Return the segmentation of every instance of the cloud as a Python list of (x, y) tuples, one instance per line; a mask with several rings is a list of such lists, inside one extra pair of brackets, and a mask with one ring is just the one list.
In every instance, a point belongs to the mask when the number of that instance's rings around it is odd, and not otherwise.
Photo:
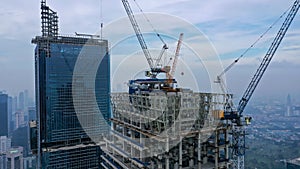
[(283, 50), (290, 51), (300, 51), (300, 45), (296, 45), (292, 46), (284, 47)]
[[(278, 0), (253, 0), (249, 1), (229, 0), (218, 1), (200, 0), (172, 0), (160, 1), (156, 0), (148, 1), (137, 0), (139, 4), (145, 12), (163, 13), (177, 16), (194, 25), (204, 36), (201, 38), (186, 34), (184, 41), (189, 41), (189, 47), (202, 46), (198, 53), (203, 54), (207, 62), (211, 65), (213, 65), (208, 56), (216, 55), (220, 55), (224, 65), (230, 64), (233, 60), (236, 57), (253, 43), (295, 0), (288, 0), (284, 1)], [(1, 23), (0, 28), (0, 64), (5, 62), (6, 67), (1, 67), (1, 72), (12, 71), (16, 78), (21, 80), (12, 81), (7, 79), (4, 85), (0, 84), (0, 90), (8, 86), (12, 86), (23, 89), (24, 76), (28, 79), (33, 79), (33, 51), (34, 45), (30, 44), (30, 39), (36, 35), (40, 35), (40, 1), (36, 0), (32, 1), (6, 0), (0, 1), (0, 19)], [(51, 8), (58, 12), (59, 20), (59, 29), (62, 34), (74, 34), (74, 32), (95, 34), (99, 30), (100, 24), (103, 20), (105, 26), (108, 26), (110, 22), (122, 17), (128, 17), (120, 0), (112, 1), (102, 1), (102, 13), (99, 0), (90, 0), (86, 1), (74, 0), (68, 0), (58, 1), (48, 0), (47, 2)], [(280, 63), (300, 65), (299, 52), (299, 36), (300, 18), (298, 14), (274, 57), (274, 63)], [(256, 45), (256, 49), (251, 53), (241, 60), (237, 67), (243, 67), (255, 70), (255, 68), (267, 50), (277, 31), (281, 24), (273, 30), (261, 42)], [(158, 22), (160, 18), (150, 18), (155, 28), (159, 31), (166, 28), (170, 30), (161, 33), (163, 34), (172, 34), (174, 39), (178, 38), (178, 33), (183, 25), (175, 23), (162, 24)], [(132, 29), (127, 20), (123, 27), (118, 27), (110, 28), (115, 34), (109, 34), (104, 31), (104, 37), (108, 39), (111, 43), (118, 43), (116, 37), (122, 35), (124, 28), (129, 26), (131, 31), (131, 36), (134, 35)], [(143, 28), (148, 24), (142, 17), (138, 24), (142, 22), (141, 26), (143, 31), (150, 32), (152, 29)], [(150, 39), (151, 42), (150, 47), (157, 47), (161, 48), (161, 42)], [(216, 50), (206, 48), (203, 44), (206, 39)], [(193, 54), (187, 49), (183, 49), (183, 59), (187, 58), (189, 54)], [(140, 13), (133, 1), (130, 1), (132, 9), (136, 13)], [(135, 51), (139, 49), (138, 43), (134, 41), (134, 37), (132, 37), (132, 43), (136, 43)], [(190, 65), (196, 66), (200, 62), (192, 62)], [(248, 71), (236, 71), (242, 74)], [(186, 59), (185, 62), (190, 62), (190, 59)], [(0, 77), (6, 77), (2, 73)], [(120, 50), (124, 49), (125, 44)], [(117, 54), (123, 54), (115, 52)]]

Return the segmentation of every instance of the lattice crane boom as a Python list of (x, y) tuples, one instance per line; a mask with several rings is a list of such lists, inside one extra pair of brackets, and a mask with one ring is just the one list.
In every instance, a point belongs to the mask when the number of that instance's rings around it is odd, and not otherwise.
[(240, 116), (241, 116), (246, 106), (254, 91), (262, 77), (269, 64), (273, 57), (280, 44), (288, 29), (290, 25), (298, 11), (300, 6), (300, 0), (296, 0), (288, 15), (285, 20), (277, 34), (266, 54), (263, 59), (263, 60), (260, 65), (253, 77), (241, 100), (240, 101), (237, 110)]
[(174, 59), (171, 69), (170, 74), (172, 78), (174, 76), (177, 65), (179, 55), (182, 43), (183, 35), (185, 34), (181, 33), (178, 40), (177, 47), (175, 53)]
[(232, 144), (231, 142), (232, 150), (232, 168), (237, 169), (244, 169), (244, 165), (245, 145), (245, 128), (242, 122), (242, 114), (245, 108), (253, 93), (261, 79), (267, 68), (275, 53), (279, 46), (289, 27), (297, 13), (299, 9), (300, 5), (300, 0), (296, 0), (294, 3), (287, 16), (276, 36), (268, 50), (255, 74), (254, 75), (243, 96), (238, 105), (237, 111), (233, 111), (227, 112), (229, 119), (231, 119), (233, 123), (235, 123), (238, 125), (233, 125), (232, 130)]
[(133, 13), (128, 1), (126, 0), (122, 0), (123, 5), (129, 18), (135, 32), (137, 38), (145, 56), (150, 67), (150, 69), (154, 69), (153, 60), (149, 51), (147, 47), (146, 43), (139, 27)]

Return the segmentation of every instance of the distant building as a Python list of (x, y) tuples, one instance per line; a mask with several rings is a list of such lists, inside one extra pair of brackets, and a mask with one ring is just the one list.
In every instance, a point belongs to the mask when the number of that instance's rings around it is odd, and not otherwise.
[(6, 154), (1, 154), (0, 152), (0, 169), (7, 169), (6, 156)]
[(20, 127), (24, 126), (25, 125), (24, 112), (22, 111), (18, 111), (16, 112), (15, 113), (15, 130), (19, 128)]
[(29, 124), (29, 133), (30, 137), (29, 135), (30, 143), (30, 148), (33, 155), (37, 155), (37, 151), (38, 145), (37, 146), (38, 138), (37, 123), (37, 121), (30, 121)]
[(20, 92), (19, 95), (19, 100), (18, 105), (19, 103), (18, 108), (18, 109), (24, 111), (25, 107), (25, 99), (24, 92)]
[(8, 95), (6, 94), (0, 93), (0, 136), (7, 136), (9, 135), (8, 120), (8, 110), (9, 112), (8, 103)]
[[(109, 129), (108, 123), (110, 116), (110, 61), (108, 51), (108, 41), (91, 36), (59, 36), (58, 33), (57, 13), (53, 11), (42, 1), (41, 10), (42, 8), (42, 36), (38, 36), (33, 39), (32, 43), (36, 44), (35, 53), (35, 63), (37, 119), (37, 158), (38, 164), (37, 168), (100, 168), (100, 147), (90, 137), (91, 135), (99, 137)], [(88, 61), (91, 57), (96, 58), (102, 58), (95, 75), (87, 74), (80, 75), (76, 80), (76, 85), (81, 90), (73, 91), (73, 78), (75, 65), (80, 55), (83, 62)], [(91, 103), (86, 105), (82, 110), (84, 113), (85, 123), (89, 125), (87, 128), (83, 128), (77, 116), (74, 105), (74, 92), (80, 96), (86, 96), (86, 99), (80, 100), (80, 103), (88, 99), (95, 98), (97, 105)], [(35, 132), (31, 122), (30, 132), (32, 137), (35, 137)], [(84, 80), (86, 76), (94, 77), (93, 81)], [(106, 121), (99, 121), (98, 116), (102, 115)], [(86, 65), (86, 69), (93, 65)], [(34, 144), (32, 144), (32, 149), (34, 149)], [(94, 89), (90, 88), (94, 85)], [(89, 135), (85, 132), (88, 131)]]
[(9, 132), (8, 135), (10, 136), (13, 130), (14, 129), (10, 127), (12, 127), (11, 123), (12, 121), (13, 111), (12, 110), (13, 98), (9, 96), (8, 99), (8, 128)]
[(296, 116), (300, 116), (300, 106), (294, 106), (293, 109), (293, 115)]
[(36, 115), (36, 107), (28, 107), (28, 121), (30, 121), (37, 120)]
[(300, 157), (292, 160), (287, 161), (287, 165), (286, 163), (287, 169), (300, 169)]
[(18, 110), (18, 98), (16, 95), (14, 98), (13, 96), (12, 105), (12, 111), (13, 113)]
[(29, 105), (29, 95), (28, 90), (24, 90), (24, 111), (27, 111), (27, 109)]
[(12, 147), (21, 146), (23, 147), (23, 156), (26, 157), (30, 154), (29, 151), (29, 127), (27, 124), (25, 127), (25, 125), (21, 127), (20, 127), (13, 132), (12, 135), (11, 141)]
[[(8, 151), (11, 147), (11, 139), (6, 136), (0, 136), (0, 154), (3, 154), (7, 152), (5, 151)], [(0, 168), (1, 169), (1, 166)]]
[(6, 154), (7, 169), (23, 169), (23, 147), (14, 147), (10, 149)]
[(13, 96), (12, 105), (12, 118), (10, 122), (10, 128), (12, 132), (15, 128), (15, 112), (18, 111), (18, 98), (16, 95), (14, 98)]
[(35, 156), (31, 156), (29, 157), (25, 157), (24, 160), (24, 169), (36, 169), (36, 160)]
[(290, 94), (288, 94), (287, 99), (286, 105), (286, 109), (285, 116), (291, 116), (292, 114), (292, 103)]

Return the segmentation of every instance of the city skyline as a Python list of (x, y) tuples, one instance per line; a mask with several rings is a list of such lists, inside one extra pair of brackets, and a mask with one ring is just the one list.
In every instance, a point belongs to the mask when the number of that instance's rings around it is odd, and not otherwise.
[[(218, 99), (211, 97), (221, 92), (220, 84), (215, 83), (218, 74), (241, 55), (246, 56), (223, 77), (229, 86), (229, 92), (234, 94), (233, 101), (237, 101), (248, 85), (253, 75), (274, 38), (286, 15), (292, 2), (285, 2), (265, 0), (240, 3), (236, 0), (230, 0), (226, 2), (216, 2), (189, 0), (181, 0), (158, 2), (130, 1), (138, 26), (133, 23), (135, 19), (130, 17), (131, 8), (126, 8), (126, 1), (122, 1), (126, 10), (123, 9), (121, 2), (96, 1), (80, 2), (67, 0), (60, 2), (42, 0), (40, 7), (32, 3), (19, 2), (17, 7), (11, 8), (17, 1), (7, 2), (0, 15), (0, 20), (7, 18), (0, 27), (0, 72), (0, 93), (6, 97), (0, 100), (4, 119), (8, 120), (4, 127), (8, 137), (4, 139), (8, 146), (22, 146), (20, 164), (26, 165), (35, 154), (38, 168), (57, 167), (72, 168), (76, 167), (87, 168), (97, 168), (101, 165), (105, 166), (113, 160), (121, 165), (116, 158), (122, 156), (125, 164), (131, 161), (129, 169), (134, 164), (162, 168), (171, 165), (182, 167), (212, 163), (217, 168), (244, 165), (244, 154), (236, 156), (235, 152), (244, 151), (243, 140), (235, 142), (236, 136), (241, 137), (246, 133), (236, 133), (235, 126), (249, 125), (253, 116), (253, 133), (246, 139), (253, 144), (256, 138), (261, 137), (262, 141), (297, 144), (300, 134), (297, 120), (300, 116), (300, 80), (297, 75), (300, 70), (300, 44), (299, 15), (293, 22), (266, 73), (242, 117), (230, 119), (226, 105), (227, 97), (221, 93)], [(131, 20), (132, 26), (137, 29), (141, 28), (154, 65), (163, 68), (171, 62), (179, 32), (185, 33), (176, 72), (173, 76), (177, 82), (151, 83), (140, 82), (138, 78), (145, 78), (144, 71), (152, 67), (145, 51), (145, 55), (148, 60), (148, 65), (129, 22), (126, 12)], [(168, 134), (165, 144), (145, 140), (150, 134), (160, 134), (174, 123), (180, 144), (175, 143), (173, 149)], [(205, 114), (213, 112), (212, 118), (226, 120), (226, 124), (218, 126), (214, 132), (201, 143), (203, 127), (208, 119)], [(162, 62), (157, 62), (153, 55), (159, 55), (161, 43), (154, 35), (158, 36), (164, 44), (168, 43), (169, 49), (162, 57)], [(114, 100), (114, 94), (118, 94), (116, 88), (121, 88), (120, 92), (124, 95), (125, 104), (116, 104), (120, 97)], [(256, 159), (248, 158), (250, 166), (264, 166), (269, 163), (255, 163), (260, 157), (253, 155)], [(188, 98), (178, 97), (188, 102), (177, 102), (177, 93), (181, 94), (186, 92)], [(159, 92), (170, 93), (167, 102), (163, 101)], [(196, 120), (189, 130), (184, 118)], [(142, 100), (123, 93), (129, 87), (129, 94), (141, 95)], [(135, 31), (143, 50), (147, 49), (139, 37), (140, 32)], [(230, 114), (242, 113), (239, 103), (237, 111), (231, 109)], [(163, 160), (156, 152), (155, 148), (164, 151)], [(291, 159), (293, 156), (283, 155), (274, 159)], [(109, 137), (105, 137), (108, 128), (114, 129)], [(8, 150), (0, 159), (9, 159)], [(106, 147), (98, 147), (104, 137)], [(189, 137), (182, 137), (180, 133), (186, 133), (188, 128)], [(128, 143), (128, 137), (139, 142)], [(185, 106), (192, 108), (196, 112), (185, 110)], [(254, 131), (261, 131), (265, 126), (266, 132), (262, 134)], [(299, 8), (299, 0), (296, 0), (294, 7)], [(201, 94), (194, 97), (196, 103), (191, 96), (197, 92)], [(249, 98), (245, 97), (241, 101), (248, 103)], [(152, 94), (160, 96), (156, 102)], [(300, 151), (296, 151), (291, 154), (299, 156)], [(29, 101), (31, 97), (36, 99), (36, 103)], [(251, 148), (254, 153), (259, 144)], [(145, 151), (147, 145), (155, 146)], [(136, 145), (141, 146), (141, 151), (137, 151)], [(165, 77), (159, 74), (158, 81)], [(31, 46), (27, 44), (27, 39), (31, 40)], [(154, 114), (150, 108), (159, 111)], [(245, 53), (252, 43), (251, 50)], [(112, 154), (106, 152), (113, 148)], [(161, 113), (158, 118), (152, 116)], [(231, 120), (232, 124), (228, 124), (227, 120)], [(138, 79), (133, 82), (128, 79)], [(153, 159), (148, 161), (148, 155)], [(199, 107), (192, 107), (200, 103)], [(32, 152), (30, 152), (29, 139)]]
[[(241, 2), (234, 0), (223, 2), (214, 2), (204, 1), (200, 2), (191, 0), (179, 0), (177, 1), (168, 1), (160, 2), (156, 1), (146, 2), (138, 1), (142, 9), (146, 12), (166, 13), (180, 17), (193, 24), (208, 37), (222, 60), (224, 67), (229, 64), (247, 48), (292, 4), (293, 0), (285, 1), (271, 1), (267, 0), (261, 1)], [(40, 35), (40, 20), (39, 1), (25, 2), (10, 1), (6, 0), (1, 2), (2, 10), (0, 17), (1, 22), (0, 31), (1, 42), (0, 65), (1, 69), (0, 74), (2, 78), (0, 85), (0, 90), (5, 90), (11, 95), (17, 95), (20, 90), (28, 89), (30, 94), (33, 95), (34, 81), (34, 71), (33, 46), (30, 41), (35, 35)], [(99, 31), (100, 23), (104, 22), (104, 27), (121, 17), (127, 17), (120, 1), (102, 1), (102, 10), (100, 6), (101, 1), (90, 1), (86, 2), (65, 0), (61, 2), (49, 1), (47, 3), (60, 14), (59, 19), (60, 32), (63, 34), (75, 32), (92, 34)], [(273, 62), (258, 88), (255, 95), (264, 94), (271, 95), (275, 93), (279, 93), (285, 96), (287, 93), (300, 94), (299, 84), (300, 82), (296, 77), (299, 70), (300, 59), (297, 58), (300, 44), (296, 41), (299, 39), (299, 16), (296, 17), (275, 56)], [(257, 48), (243, 59), (228, 73), (229, 87), (234, 94), (239, 97), (246, 87), (257, 67), (257, 63), (263, 57), (268, 46), (281, 24), (282, 19), (262, 41), (256, 45)], [(138, 8), (132, 3), (133, 9), (135, 13), (139, 13)], [(105, 31), (103, 33), (104, 38), (108, 38)], [(155, 25), (155, 28), (160, 29), (160, 25)], [(8, 71), (11, 76), (6, 76)]]

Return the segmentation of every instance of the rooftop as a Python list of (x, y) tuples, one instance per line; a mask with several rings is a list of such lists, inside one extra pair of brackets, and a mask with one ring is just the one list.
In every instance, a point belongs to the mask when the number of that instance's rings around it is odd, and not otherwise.
[(300, 157), (299, 157), (295, 159), (293, 159), (288, 161), (288, 163), (300, 166)]
[(37, 36), (34, 38), (33, 38), (31, 42), (35, 44), (40, 43), (55, 43), (70, 44), (74, 44), (91, 45), (100, 45), (107, 44), (108, 42), (108, 41), (98, 37), (97, 35), (74, 35), (76, 36), (70, 35), (61, 35), (57, 36)]

